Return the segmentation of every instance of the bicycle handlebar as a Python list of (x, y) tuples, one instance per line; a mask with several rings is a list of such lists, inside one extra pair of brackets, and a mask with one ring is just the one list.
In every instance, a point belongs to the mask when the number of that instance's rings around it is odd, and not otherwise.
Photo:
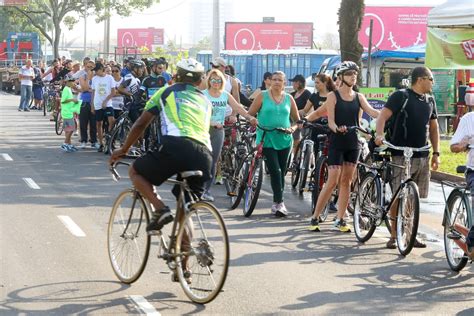
[(267, 128), (260, 126), (262, 125), (257, 125), (257, 129), (258, 128), (266, 132), (277, 131), (287, 134), (291, 134), (294, 133), (290, 130), (285, 128), (278, 127), (274, 128)]
[(382, 143), (388, 147), (388, 148), (401, 151), (409, 150), (413, 152), (424, 152), (428, 151), (431, 147), (431, 145), (426, 145), (420, 148), (416, 148), (404, 146), (396, 146), (385, 140)]
[(121, 161), (117, 161), (110, 165), (109, 171), (113, 174), (112, 175), (114, 181), (118, 181), (122, 178), (116, 169), (117, 166), (121, 164), (124, 165), (129, 166), (132, 164), (130, 163)]

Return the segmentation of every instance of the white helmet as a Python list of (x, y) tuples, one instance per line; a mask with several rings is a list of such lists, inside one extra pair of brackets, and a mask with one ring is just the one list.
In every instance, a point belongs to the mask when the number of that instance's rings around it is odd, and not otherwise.
[(192, 58), (186, 58), (188, 59), (183, 59), (181, 60), (176, 64), (178, 73), (190, 77), (194, 77), (196, 73), (197, 74), (202, 74), (206, 71), (205, 70), (202, 64), (196, 60)]
[(336, 67), (336, 75), (338, 76), (349, 70), (354, 70), (358, 72), (360, 72), (358, 65), (354, 62), (352, 61), (345, 61), (341, 63)]

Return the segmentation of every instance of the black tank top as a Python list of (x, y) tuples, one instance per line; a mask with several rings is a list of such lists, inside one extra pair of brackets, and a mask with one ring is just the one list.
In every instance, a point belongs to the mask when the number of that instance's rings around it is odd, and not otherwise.
[[(353, 100), (349, 101), (343, 100), (339, 93), (339, 91), (335, 91), (336, 100), (335, 111), (335, 122), (338, 127), (344, 125), (348, 127), (353, 126), (359, 126), (359, 118), (360, 104), (359, 99), (356, 92)], [(358, 133), (352, 132), (344, 134), (338, 133), (332, 133), (330, 138), (332, 147), (333, 147), (339, 150), (354, 150), (359, 148), (357, 134)]]

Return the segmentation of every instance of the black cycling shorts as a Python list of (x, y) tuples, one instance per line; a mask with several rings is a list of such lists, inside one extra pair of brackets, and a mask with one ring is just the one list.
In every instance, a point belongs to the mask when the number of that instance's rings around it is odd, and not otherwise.
[(143, 156), (136, 159), (133, 166), (136, 171), (154, 185), (158, 186), (177, 173), (185, 171), (199, 170), (203, 172), (203, 176), (189, 178), (188, 182), (193, 192), (199, 195), (203, 193), (204, 182), (211, 179), (210, 169), (211, 171), (212, 158), (210, 150), (204, 145), (198, 142), (188, 138), (171, 136), (164, 136), (160, 144), (156, 150), (149, 152)]
[(343, 150), (333, 148), (329, 148), (328, 157), (328, 166), (340, 166), (344, 164), (345, 163), (356, 164), (358, 161), (360, 151), (359, 149), (355, 149)]
[(113, 117), (114, 115), (114, 111), (112, 107), (107, 107), (104, 109), (95, 110), (95, 117), (97, 122), (101, 122), (105, 119), (103, 118)]

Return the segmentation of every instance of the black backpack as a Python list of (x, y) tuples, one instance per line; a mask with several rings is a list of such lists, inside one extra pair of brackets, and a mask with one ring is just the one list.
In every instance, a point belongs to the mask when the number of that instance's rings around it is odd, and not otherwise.
[[(403, 101), (402, 106), (398, 112), (394, 113), (386, 123), (384, 130), (385, 134), (385, 138), (391, 143), (395, 140), (397, 136), (401, 136), (402, 139), (406, 140), (408, 137), (407, 125), (408, 113), (406, 110), (406, 106), (409, 100), (409, 94), (408, 89), (402, 89), (400, 90), (403, 94)], [(428, 96), (427, 99), (428, 103), (430, 104), (431, 110), (433, 109), (435, 102), (432, 96)]]
[(406, 106), (408, 102), (409, 98), (409, 94), (407, 89), (402, 89), (400, 90), (403, 94), (403, 101), (402, 106), (398, 112), (392, 114), (389, 120), (386, 122), (384, 130), (385, 134), (385, 137), (391, 144), (394, 140), (396, 134), (397, 136), (400, 132), (401, 129), (403, 133), (403, 139), (407, 139), (407, 130), (406, 123), (408, 116), (408, 114), (406, 110)]

